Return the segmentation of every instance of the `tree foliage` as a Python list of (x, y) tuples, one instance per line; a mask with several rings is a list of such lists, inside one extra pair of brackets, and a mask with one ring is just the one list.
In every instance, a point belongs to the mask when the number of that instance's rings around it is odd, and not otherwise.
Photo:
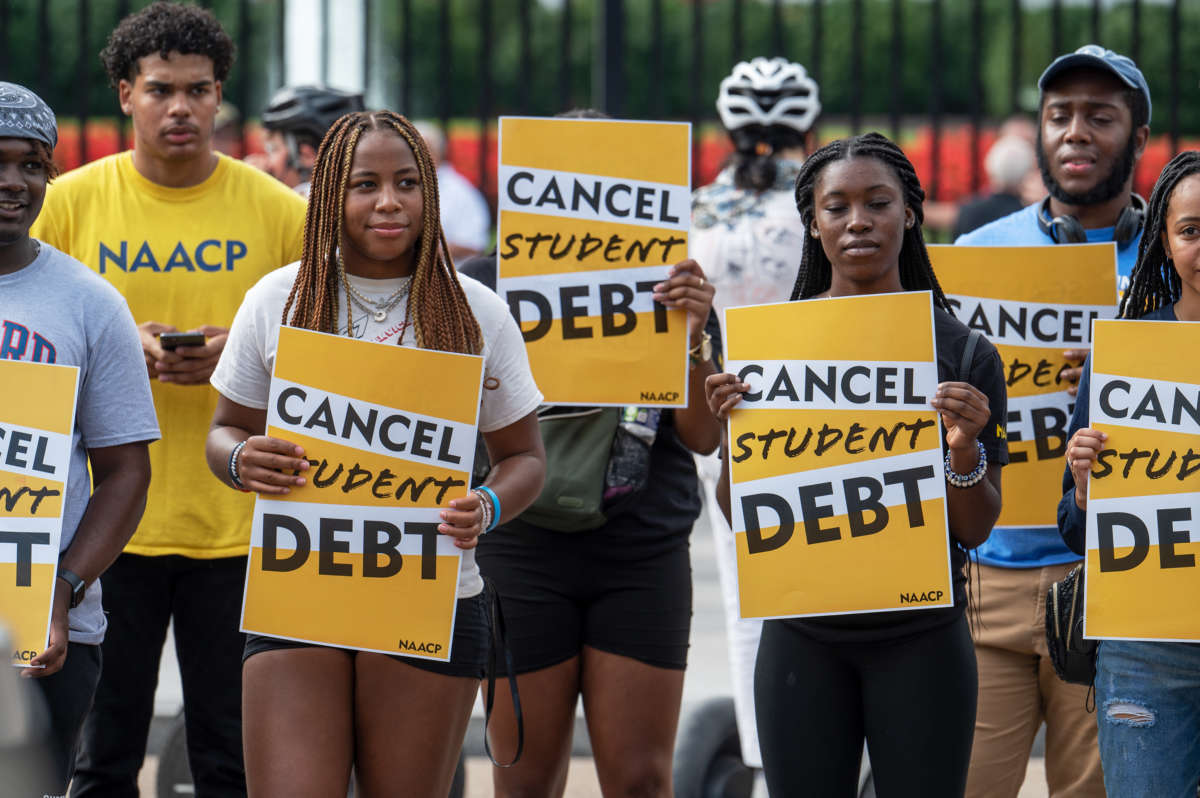
[[(777, 5), (765, 0), (745, 0), (740, 5), (740, 48), (735, 47), (735, 1), (722, 0), (625, 0), (624, 116), (646, 118), (713, 119), (716, 88), (736, 57), (780, 54), (804, 64), (819, 79), (826, 118), (848, 116), (855, 107), (865, 120), (879, 126), (895, 108), (910, 119), (938, 110), (946, 115), (1002, 117), (1016, 109), (1035, 110), (1037, 77), (1056, 53), (1053, 36), (1059, 30), (1059, 51), (1066, 52), (1092, 40), (1092, 5), (1025, 7), (1019, 20), (1018, 93), (1012, 93), (1014, 23), (1011, 0), (801, 0)], [(415, 117), (477, 118), (486, 85), (490, 87), (490, 116), (506, 113), (550, 114), (569, 106), (591, 105), (600, 0), (570, 0), (569, 46), (564, 67), (562, 5), (529, 0), (408, 0), (411, 10), (411, 73), (405, 81), (401, 0), (372, 0), (370, 98)], [(0, 77), (32, 85), (65, 117), (85, 105), (90, 116), (113, 116), (118, 109), (96, 56), (122, 9), (138, 9), (146, 3), (111, 0), (8, 0), (8, 21), (0, 38)], [(1200, 3), (1181, 2), (1181, 25), (1172, 27), (1170, 4), (1141, 2), (1141, 42), (1133, 46), (1133, 0), (1117, 0), (1100, 14), (1100, 44), (1137, 57), (1155, 96), (1154, 130), (1168, 130), (1172, 89), (1179, 91), (1178, 125), (1184, 136), (1200, 132), (1200, 103), (1193, 102), (1200, 79), (1200, 64), (1182, 56), (1179, 75), (1170, 74), (1171, 34), (1178, 34), (1181, 55), (1200, 49)], [(250, 0), (248, 37), (239, 36), (239, 0), (208, 0), (237, 42), (242, 45), (226, 94), (254, 114), (280, 80), (277, 45), (279, 0)], [(449, 52), (444, 57), (439, 32), (443, 4), (449, 13)], [(529, 72), (521, 68), (525, 44), (521, 22), (523, 12), (530, 19)], [(899, 92), (893, 97), (894, 47), (899, 50)], [(484, 7), (490, 8), (491, 29), (483, 30)], [(42, 13), (50, 30), (47, 39), (40, 37)], [(900, 27), (892, 25), (896, 2), (900, 10)]]

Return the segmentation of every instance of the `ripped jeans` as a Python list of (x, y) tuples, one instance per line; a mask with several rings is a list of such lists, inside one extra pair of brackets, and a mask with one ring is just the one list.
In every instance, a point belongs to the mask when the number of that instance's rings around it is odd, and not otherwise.
[(1106, 791), (1109, 798), (1196, 798), (1200, 772), (1200, 644), (1120, 641), (1111, 640), (1100, 643), (1095, 684), (1099, 743)]

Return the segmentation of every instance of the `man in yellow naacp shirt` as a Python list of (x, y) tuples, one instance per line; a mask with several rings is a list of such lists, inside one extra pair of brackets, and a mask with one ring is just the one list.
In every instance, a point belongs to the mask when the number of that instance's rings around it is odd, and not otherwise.
[[(34, 235), (94, 268), (124, 295), (140, 330), (163, 439), (151, 447), (152, 478), (147, 509), (136, 535), (102, 580), (110, 627), (102, 648), (104, 667), (93, 710), (83, 732), (72, 796), (136, 795), (136, 778), (144, 756), (159, 662), (168, 622), (172, 620), (184, 694), (189, 758), (197, 795), (245, 795), (240, 726), (240, 678), (243, 637), (238, 631), (253, 496), (238, 497), (209, 475), (204, 458), (204, 442), (217, 397), (207, 380), (223, 348), (228, 327), (246, 291), (265, 273), (300, 258), (305, 203), (297, 194), (264, 173), (212, 151), (213, 121), (233, 56), (233, 43), (210, 12), (193, 6), (156, 2), (117, 25), (102, 56), (125, 113), (132, 117), (136, 149), (97, 161), (63, 176), (50, 189)], [(171, 350), (164, 332), (201, 331), (206, 342)]]

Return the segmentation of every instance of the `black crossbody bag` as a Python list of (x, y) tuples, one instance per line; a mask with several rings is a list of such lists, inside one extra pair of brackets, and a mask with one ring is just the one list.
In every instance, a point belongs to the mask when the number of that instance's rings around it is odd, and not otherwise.
[(1096, 670), (1097, 641), (1083, 638), (1084, 578), (1084, 564), (1080, 563), (1049, 588), (1046, 601), (1045, 631), (1051, 662), (1058, 677), (1066, 682), (1085, 685), (1093, 684)]

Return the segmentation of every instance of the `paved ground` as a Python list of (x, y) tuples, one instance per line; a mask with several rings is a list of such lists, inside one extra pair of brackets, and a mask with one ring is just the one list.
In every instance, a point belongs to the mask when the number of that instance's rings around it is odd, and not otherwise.
[[(591, 759), (587, 757), (574, 757), (572, 762), (564, 798), (603, 798), (600, 790)], [(490, 763), (483, 757), (470, 757), (467, 761), (465, 798), (492, 798)], [(1049, 793), (1046, 787), (1043, 760), (1035, 757), (1030, 760), (1025, 783), (1017, 798), (1047, 798)], [(150, 757), (143, 769), (139, 782), (143, 798), (157, 798), (153, 785), (157, 766), (157, 757)]]
[[(711, 537), (706, 520), (703, 516), (692, 535), (692, 557), (694, 588), (694, 612), (688, 670), (685, 677), (683, 705), (683, 716), (706, 699), (728, 694), (729, 669), (725, 652), (723, 611)], [(139, 780), (143, 798), (177, 798), (177, 796), (157, 796), (153, 786), (157, 767), (157, 753), (162, 745), (162, 735), (170, 718), (178, 712), (181, 705), (181, 696), (172, 642), (168, 641), (163, 658), (156, 701), (156, 723), (151, 736), (149, 757)], [(482, 717), (482, 706), (477, 704), (472, 731), (467, 740), (467, 798), (488, 798), (492, 795), (489, 763), (483, 755), (478, 731)], [(600, 798), (601, 794), (588, 751), (586, 737), (581, 720), (576, 736), (576, 754), (568, 778), (566, 798)], [(1048, 794), (1039, 746), (1034, 746), (1039, 755), (1031, 758), (1020, 798), (1045, 798)]]

